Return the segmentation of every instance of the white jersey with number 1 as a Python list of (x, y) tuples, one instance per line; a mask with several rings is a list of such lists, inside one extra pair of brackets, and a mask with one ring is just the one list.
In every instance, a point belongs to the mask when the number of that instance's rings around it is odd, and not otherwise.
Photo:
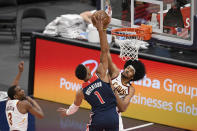
[(10, 130), (14, 130), (27, 131), (28, 119), (28, 113), (23, 114), (18, 111), (17, 104), (20, 101), (18, 100), (8, 100), (6, 104), (6, 112), (5, 110), (7, 119), (10, 129)]

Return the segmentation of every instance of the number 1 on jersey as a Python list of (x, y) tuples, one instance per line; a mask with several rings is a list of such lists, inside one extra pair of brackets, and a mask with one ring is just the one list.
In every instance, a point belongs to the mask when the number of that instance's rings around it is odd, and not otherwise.
[(94, 93), (97, 97), (102, 105), (103, 104), (105, 103), (100, 94), (98, 91), (95, 91)]

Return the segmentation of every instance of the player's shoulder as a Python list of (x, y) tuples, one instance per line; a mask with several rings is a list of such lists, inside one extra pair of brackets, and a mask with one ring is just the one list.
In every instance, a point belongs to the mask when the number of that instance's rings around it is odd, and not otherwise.
[(128, 86), (133, 89), (135, 89), (135, 87), (131, 84)]
[(131, 89), (129, 90), (135, 91), (135, 88), (131, 83), (129, 87)]
[(112, 80), (118, 78), (119, 75), (121, 75), (121, 72), (119, 70), (113, 73), (112, 74), (111, 78)]
[(76, 91), (76, 93), (77, 95), (81, 95), (83, 92), (83, 88), (80, 88), (80, 89)]
[(80, 93), (83, 92), (83, 88), (79, 88), (81, 89), (78, 89), (76, 93)]

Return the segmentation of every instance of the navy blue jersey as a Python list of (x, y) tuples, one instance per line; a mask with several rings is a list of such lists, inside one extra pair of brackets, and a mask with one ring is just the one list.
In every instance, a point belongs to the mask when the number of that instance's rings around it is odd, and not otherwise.
[(90, 104), (92, 108), (92, 112), (94, 113), (110, 109), (117, 106), (115, 105), (117, 105), (115, 96), (111, 88), (109, 83), (103, 82), (100, 78), (95, 75), (89, 80), (90, 81), (84, 83), (82, 87), (83, 87), (83, 93), (86, 101)]
[(115, 96), (110, 86), (110, 84), (103, 81), (95, 75), (90, 79), (90, 80), (84, 83), (83, 84), (83, 89), (84, 99), (91, 105), (92, 109), (91, 118), (91, 123), (87, 126), (89, 126), (89, 130), (96, 129), (102, 129), (115, 131), (118, 130), (119, 123), (118, 114), (116, 110), (116, 105), (117, 105)]

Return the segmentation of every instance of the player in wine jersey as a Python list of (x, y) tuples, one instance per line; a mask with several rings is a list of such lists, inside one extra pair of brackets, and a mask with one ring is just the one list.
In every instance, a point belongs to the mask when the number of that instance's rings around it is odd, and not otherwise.
[[(92, 76), (89, 68), (81, 64), (78, 65), (75, 71), (75, 74), (77, 78), (84, 81), (83, 85), (82, 83), (82, 88), (77, 91), (75, 99), (73, 104), (67, 109), (63, 108), (59, 108), (58, 110), (61, 114), (63, 116), (71, 115), (77, 111), (83, 99), (87, 101), (91, 106), (91, 118), (90, 122), (87, 126), (87, 131), (118, 131), (119, 129), (119, 124), (118, 113), (116, 109), (117, 104), (115, 95), (114, 94), (110, 85), (110, 78), (108, 74), (107, 75), (108, 65), (108, 60), (106, 56), (109, 49), (108, 50), (109, 47), (105, 45), (102, 45), (100, 57), (100, 63), (96, 71), (96, 74)], [(103, 25), (100, 16), (98, 19), (94, 18), (96, 22), (99, 35), (104, 37), (107, 31), (103, 29)], [(104, 41), (107, 39), (100, 39), (100, 41)]]
[(18, 66), (19, 71), (12, 85), (8, 90), (8, 96), (9, 98), (7, 102), (6, 103), (6, 108), (5, 110), (7, 119), (10, 129), (10, 131), (27, 131), (28, 123), (28, 112), (29, 112), (39, 118), (43, 118), (44, 115), (42, 110), (35, 100), (27, 96), (25, 96), (24, 90), (22, 90), (18, 84), (19, 82), (20, 77), (24, 69), (24, 62), (20, 62)]

